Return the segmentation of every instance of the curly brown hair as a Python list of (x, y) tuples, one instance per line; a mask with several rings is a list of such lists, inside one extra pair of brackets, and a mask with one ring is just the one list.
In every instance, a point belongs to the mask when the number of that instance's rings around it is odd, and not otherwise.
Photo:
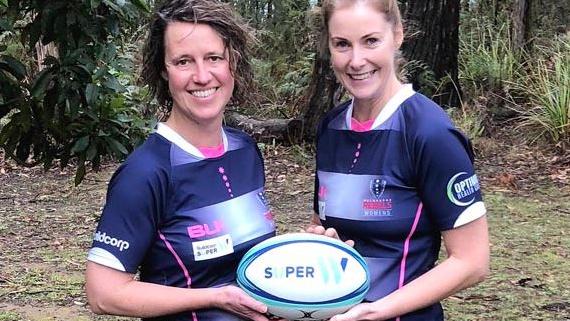
[(185, 22), (205, 24), (213, 28), (222, 39), (229, 53), (230, 70), (235, 80), (235, 85), (231, 103), (239, 105), (249, 99), (252, 91), (253, 83), (253, 71), (250, 61), (251, 45), (255, 40), (249, 27), (233, 9), (230, 5), (217, 0), (171, 0), (163, 3), (153, 14), (149, 33), (143, 51), (143, 64), (141, 74), (141, 79), (143, 83), (149, 86), (150, 92), (157, 99), (158, 103), (170, 111), (172, 107), (172, 98), (169, 91), (168, 82), (162, 77), (162, 73), (166, 70), (165, 59), (164, 33), (168, 24), (174, 22)]

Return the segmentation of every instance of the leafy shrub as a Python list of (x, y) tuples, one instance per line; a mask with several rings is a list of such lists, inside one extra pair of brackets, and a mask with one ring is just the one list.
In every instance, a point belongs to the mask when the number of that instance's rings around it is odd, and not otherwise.
[(58, 50), (56, 54), (46, 56), (39, 72), (35, 70), (34, 62), (24, 57), (13, 57), (7, 46), (0, 46), (0, 118), (9, 115), (7, 123), (0, 130), (0, 145), (8, 156), (25, 165), (43, 164), (48, 169), (56, 159), (62, 167), (67, 165), (71, 158), (78, 158), (75, 184), (83, 179), (88, 162), (96, 170), (102, 158), (108, 156), (118, 158), (124, 157), (142, 138), (147, 129), (141, 113), (131, 104), (136, 99), (138, 90), (129, 91), (127, 85), (133, 81), (127, 75), (132, 74), (132, 58), (124, 51), (122, 33), (136, 26), (149, 9), (145, 0), (83, 0), (79, 1), (55, 0), (51, 1), (26, 0), (0, 1), (0, 38), (9, 33), (20, 38), (28, 56), (35, 56), (34, 47), (51, 44)]
[(459, 58), (460, 70), (459, 76), (463, 84), (469, 86), (472, 92), (483, 89), (483, 90), (500, 91), (504, 90), (505, 84), (516, 82), (521, 76), (522, 71), (521, 57), (512, 46), (508, 23), (503, 23), (497, 28), (483, 20), (473, 25), (472, 29), (461, 34), (460, 41), (460, 54)]
[(568, 148), (570, 141), (570, 35), (556, 37), (549, 47), (538, 47), (539, 56), (527, 56), (528, 68), (528, 73), (523, 82), (519, 84), (519, 89), (527, 93), (529, 103), (527, 108), (518, 108), (521, 114), (521, 127), (530, 127), (535, 134), (534, 140), (544, 136), (564, 149)]

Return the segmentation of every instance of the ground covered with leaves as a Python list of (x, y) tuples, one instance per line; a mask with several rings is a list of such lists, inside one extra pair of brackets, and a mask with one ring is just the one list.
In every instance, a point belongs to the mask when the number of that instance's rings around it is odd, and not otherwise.
[[(570, 157), (546, 152), (524, 145), (480, 139), (474, 144), (479, 158), (477, 165), (489, 211), (492, 257), (492, 272), (488, 280), (478, 286), (455, 295), (443, 302), (449, 320), (492, 321), (570, 320)], [(83, 290), (83, 275), (87, 251), (103, 204), (107, 183), (117, 164), (107, 163), (99, 173), (89, 173), (85, 181), (78, 187), (73, 187), (73, 168), (44, 170), (40, 168), (22, 168), (3, 160), (0, 153), (0, 321), (81, 320), (131, 320), (126, 318), (96, 316), (89, 312)], [(311, 151), (300, 146), (291, 147), (261, 145), (266, 160), (267, 190), (280, 233), (296, 232), (306, 225), (312, 212), (313, 156)]]

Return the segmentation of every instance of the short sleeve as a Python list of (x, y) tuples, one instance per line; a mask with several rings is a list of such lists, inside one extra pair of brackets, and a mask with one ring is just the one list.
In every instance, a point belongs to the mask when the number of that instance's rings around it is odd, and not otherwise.
[(88, 260), (125, 272), (135, 273), (142, 262), (146, 253), (153, 241), (157, 238), (161, 215), (166, 207), (166, 198), (168, 194), (169, 181), (167, 170), (151, 164), (140, 162), (128, 162), (122, 165), (113, 176), (109, 184), (106, 201), (101, 218), (95, 233), (92, 247), (88, 255)]
[(440, 230), (452, 229), (468, 223), (484, 215), (486, 211), (482, 198), (479, 182), (474, 170), (472, 149), (469, 140), (448, 121), (440, 120), (424, 119), (423, 127), (416, 132), (413, 140), (414, 166), (416, 170), (417, 185), (420, 196), (428, 214)]

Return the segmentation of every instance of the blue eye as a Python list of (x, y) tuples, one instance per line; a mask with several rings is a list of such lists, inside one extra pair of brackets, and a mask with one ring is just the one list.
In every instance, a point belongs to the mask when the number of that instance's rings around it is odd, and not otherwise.
[(341, 40), (342, 41), (338, 41), (334, 42), (334, 46), (340, 48), (345, 48), (349, 46), (349, 43), (347, 41)]
[(367, 38), (366, 41), (366, 45), (373, 47), (378, 45), (379, 43), (380, 45), (380, 40), (377, 38)]

